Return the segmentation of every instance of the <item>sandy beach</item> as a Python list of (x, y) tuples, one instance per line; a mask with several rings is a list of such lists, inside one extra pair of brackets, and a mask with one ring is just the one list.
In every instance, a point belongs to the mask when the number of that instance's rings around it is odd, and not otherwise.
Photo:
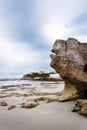
[[(86, 130), (87, 128), (87, 118), (76, 113), (71, 112), (73, 107), (75, 103), (74, 101), (66, 102), (62, 102), (62, 103), (55, 101), (57, 102), (52, 102), (48, 103), (44, 101), (38, 101), (39, 104), (35, 107), (30, 109), (21, 108), (21, 104), (26, 101), (31, 99), (37, 99), (37, 98), (42, 96), (49, 97), (54, 97), (56, 92), (58, 88), (57, 89), (56, 84), (54, 88), (52, 86), (43, 85), (42, 87), (42, 84), (38, 91), (40, 92), (44, 92), (47, 90), (48, 94), (47, 96), (47, 93), (40, 93), (43, 95), (38, 95), (35, 93), (34, 92), (32, 96), (26, 96), (22, 94), (29, 94), (33, 89), (35, 92), (35, 87), (31, 86), (30, 85), (30, 89), (29, 86), (14, 87), (10, 87), (2, 89), (0, 89), (0, 95), (5, 96), (5, 97), (0, 98), (0, 101), (4, 101), (9, 105), (5, 106), (0, 106), (0, 130)], [(17, 106), (13, 109), (8, 111), (8, 107), (12, 105), (13, 105)], [(54, 90), (53, 95), (51, 94), (52, 90)], [(12, 96), (8, 96), (9, 93)]]
[(86, 130), (87, 128), (87, 119), (85, 117), (81, 116), (76, 113), (72, 113), (71, 111), (72, 107), (74, 104), (73, 102), (61, 103), (57, 103), (53, 102), (55, 103), (44, 104), (40, 104), (38, 107), (31, 109), (16, 108), (16, 109), (9, 111), (5, 108), (0, 108), (0, 129), (3, 130)]

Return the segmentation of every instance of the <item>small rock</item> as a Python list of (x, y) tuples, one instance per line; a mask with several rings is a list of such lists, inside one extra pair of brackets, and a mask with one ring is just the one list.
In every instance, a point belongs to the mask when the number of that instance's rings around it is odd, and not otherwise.
[(7, 106), (7, 103), (4, 101), (0, 101), (0, 106)]
[(77, 100), (77, 101), (72, 111), (73, 112), (78, 112), (79, 114), (87, 116), (87, 100)]
[(12, 105), (8, 107), (8, 110), (11, 110), (15, 108), (17, 106), (14, 105)]
[(38, 102), (32, 101), (28, 101), (30, 102), (26, 102), (21, 104), (21, 108), (24, 108), (29, 109), (37, 106), (38, 104), (39, 106)]

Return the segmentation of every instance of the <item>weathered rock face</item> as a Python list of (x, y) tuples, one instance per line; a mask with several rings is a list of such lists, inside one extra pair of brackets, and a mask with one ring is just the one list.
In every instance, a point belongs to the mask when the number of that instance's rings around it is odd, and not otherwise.
[(63, 40), (56, 40), (53, 46), (52, 52), (56, 54), (55, 55), (53, 54), (50, 55), (51, 59), (51, 67), (55, 69), (57, 73), (59, 73), (61, 77), (62, 77), (65, 82), (65, 87), (60, 97), (60, 100), (66, 100), (70, 98), (71, 99), (79, 97), (82, 98), (87, 98), (87, 43), (83, 43), (77, 42), (79, 41), (73, 38), (67, 38), (69, 39), (65, 41)]
[(78, 113), (87, 117), (87, 100), (77, 100), (77, 101), (72, 111), (73, 112), (78, 112)]

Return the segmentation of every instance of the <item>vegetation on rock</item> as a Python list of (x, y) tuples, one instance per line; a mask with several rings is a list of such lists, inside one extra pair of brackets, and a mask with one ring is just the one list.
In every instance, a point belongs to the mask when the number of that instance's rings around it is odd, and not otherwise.
[(34, 78), (38, 77), (43, 78), (48, 78), (50, 74), (54, 74), (54, 72), (46, 73), (48, 72), (34, 72), (24, 75), (24, 77)]

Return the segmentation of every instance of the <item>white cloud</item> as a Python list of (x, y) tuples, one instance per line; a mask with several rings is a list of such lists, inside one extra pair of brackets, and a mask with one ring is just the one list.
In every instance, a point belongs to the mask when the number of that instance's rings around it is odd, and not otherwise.
[[(33, 14), (36, 19), (36, 23), (39, 23), (39, 27), (35, 33), (39, 33), (38, 35), (40, 36), (40, 40), (44, 41), (44, 43), (53, 42), (57, 39), (65, 39), (68, 37), (73, 36), (74, 32), (76, 32), (77, 27), (71, 23), (71, 21), (84, 12), (86, 4), (85, 6), (85, 4), (86, 0), (41, 0), (35, 0), (33, 6), (35, 12)], [(17, 22), (13, 22), (20, 18), (20, 17), (16, 15), (15, 14), (15, 18), (12, 14), (8, 16), (10, 16), (12, 15), (11, 19), (13, 19), (13, 21), (12, 23), (7, 21), (6, 11), (7, 13), (7, 11), (4, 5), (5, 4), (5, 0), (0, 0), (0, 72), (18, 72), (22, 70), (22, 72), (33, 71), (38, 70), (38, 67), (42, 68), (40, 67), (46, 68), (43, 66), (47, 66), (47, 65), (49, 61), (49, 55), (46, 54), (41, 52), (41, 50), (36, 49), (36, 50), (30, 45), (33, 43), (28, 43), (28, 44), (23, 42), (19, 43), (18, 41), (16, 42), (13, 37), (14, 31), (15, 30), (11, 30), (10, 24), (14, 25), (14, 26), (19, 23)], [(87, 41), (87, 36), (85, 35), (75, 35), (75, 37), (82, 41)], [(29, 23), (33, 16), (29, 14)], [(27, 10), (28, 8), (30, 13), (31, 9), (27, 7)], [(28, 7), (28, 2), (31, 3), (28, 0), (27, 5)], [(10, 13), (8, 10), (8, 14)], [(9, 0), (7, 1), (11, 2)], [(36, 26), (36, 25), (37, 24), (33, 25)]]
[(37, 51), (31, 48), (30, 44), (28, 45), (25, 43), (21, 43), (15, 42), (10, 39), (9, 41), (9, 39), (5, 39), (5, 37), (0, 37), (0, 61), (2, 61), (2, 62), (5, 66), (5, 68), (15, 70), (13, 69), (17, 70), (15, 69), (21, 69), (22, 67), (22, 70), (24, 66), (31, 65), (35, 63), (35, 59), (36, 61), (40, 60), (41, 56), (40, 58), (40, 53)]
[(75, 38), (79, 40), (78, 41), (82, 42), (83, 44), (83, 42), (86, 43), (87, 43), (87, 35), (75, 35)]
[[(16, 75), (14, 74), (16, 73), (23, 74), (33, 71), (39, 71), (43, 65), (44, 68), (44, 64), (48, 63), (49, 61), (48, 62), (45, 58), (45, 60), (43, 60), (45, 56), (46, 55), (42, 53), (41, 50), (36, 49), (31, 46), (31, 44), (35, 44), (36, 43), (31, 43), (21, 42), (17, 41), (17, 38), (15, 41), (11, 31), (10, 30), (8, 24), (7, 24), (5, 15), (2, 14), (4, 13), (0, 13), (0, 19), (1, 17), (0, 26), (0, 77), (3, 77), (2, 73), (6, 77), (10, 74)], [(1, 12), (3, 12), (4, 8), (1, 9), (3, 10), (0, 9)], [(48, 59), (47, 56), (46, 58)]]
[[(64, 0), (66, 1), (62, 0), (51, 0), (46, 3), (46, 1), (43, 2), (39, 0), (38, 1), (37, 5), (38, 15), (42, 17), (41, 18), (43, 17), (43, 23), (40, 29), (40, 32), (44, 40), (45, 39), (47, 41), (51, 41), (52, 43), (55, 39), (64, 38), (65, 38), (71, 35), (72, 35), (72, 33), (76, 31), (75, 29), (77, 28), (72, 27), (72, 24), (71, 27), (67, 25), (72, 21), (72, 20), (83, 13), (85, 9), (85, 4), (86, 0)], [(41, 6), (42, 4), (43, 6), (43, 7)]]
[[(7, 16), (5, 14), (6, 10), (4, 4), (5, 4), (4, 2), (6, 1), (1, 0), (0, 3), (0, 72), (8, 72), (6, 73), (13, 72), (17, 72), (19, 71), (21, 73), (20, 71), (22, 70), (22, 72), (30, 67), (32, 67), (28, 70), (32, 70), (30, 69), (34, 67), (31, 66), (34, 65), (35, 62), (41, 59), (41, 56), (39, 51), (32, 48), (31, 45), (33, 43), (27, 43), (21, 42), (21, 43), (17, 41), (14, 40), (13, 34), (10, 30), (9, 27), (11, 26), (7, 24)], [(13, 23), (14, 24), (17, 24), (15, 23), (14, 22), (13, 20)]]
[(60, 23), (57, 22), (59, 21), (54, 21), (52, 20), (50, 21), (43, 26), (41, 32), (42, 30), (43, 37), (48, 41), (52, 42), (59, 38), (65, 38), (67, 35), (67, 37), (72, 33), (70, 32), (74, 32), (74, 28), (71, 27), (69, 28)]

